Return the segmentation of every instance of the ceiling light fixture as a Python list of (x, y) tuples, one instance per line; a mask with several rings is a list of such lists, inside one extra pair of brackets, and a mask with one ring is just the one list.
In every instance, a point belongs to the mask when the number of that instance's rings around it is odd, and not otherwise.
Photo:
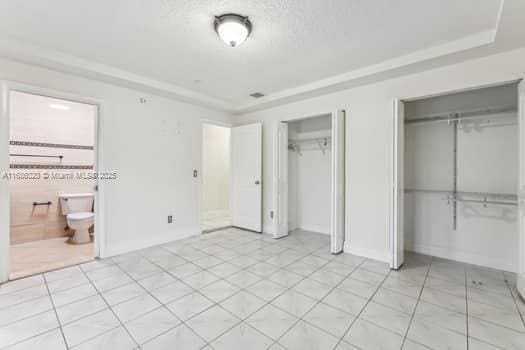
[(247, 17), (236, 14), (232, 14), (230, 13), (215, 17), (214, 26), (216, 32), (223, 41), (231, 47), (235, 47), (243, 43), (247, 38), (250, 34), (252, 29), (252, 24)]
[(69, 110), (70, 108), (71, 107), (64, 105), (60, 104), (56, 104), (52, 103), (48, 105), (50, 106), (49, 107), (53, 109), (60, 110)]

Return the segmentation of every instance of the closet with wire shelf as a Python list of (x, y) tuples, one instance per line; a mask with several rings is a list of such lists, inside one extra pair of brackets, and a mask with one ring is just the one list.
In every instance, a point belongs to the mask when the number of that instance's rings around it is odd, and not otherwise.
[(288, 198), (289, 230), (299, 229), (319, 233), (330, 234), (331, 186), (332, 159), (331, 155), (332, 141), (332, 119), (330, 114), (287, 122), (288, 126), (288, 184), (289, 194)]
[(518, 96), (517, 82), (503, 85), (482, 88), (408, 101), (404, 101), (404, 248), (408, 250), (454, 260), (506, 270), (515, 271), (518, 258), (518, 213), (517, 209), (519, 136), (518, 129)]

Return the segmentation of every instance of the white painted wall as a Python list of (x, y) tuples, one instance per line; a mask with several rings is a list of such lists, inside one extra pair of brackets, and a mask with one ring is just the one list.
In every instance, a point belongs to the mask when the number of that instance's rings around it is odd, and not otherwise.
[[(330, 146), (322, 153), (316, 144), (308, 144), (301, 147), (301, 154), (289, 150), (289, 174), (288, 178), (289, 190), (289, 226), (291, 230), (299, 228), (305, 230), (326, 234), (330, 234), (331, 186), (331, 153)], [(315, 117), (289, 123), (289, 139), (296, 140), (318, 137), (331, 136), (331, 115), (327, 116)]]
[[(200, 233), (200, 202), (201, 194), (200, 179), (193, 177), (193, 170), (198, 169), (200, 174), (202, 161), (201, 120), (205, 119), (231, 123), (231, 118), (229, 114), (157, 96), (88, 79), (2, 59), (0, 63), (0, 79), (9, 80), (102, 100), (103, 110), (100, 116), (100, 141), (103, 146), (103, 157), (100, 170), (117, 171), (119, 180), (105, 182), (105, 203), (106, 255), (112, 255)], [(0, 152), (0, 170), (7, 170), (8, 165), (4, 147)], [(5, 192), (0, 193), (0, 216), (5, 217)], [(5, 245), (5, 225), (2, 219), (1, 240)], [(174, 214), (174, 224), (168, 224), (166, 217)], [(7, 145), (2, 131), (0, 145)], [(142, 97), (147, 97), (147, 103), (142, 104), (138, 101)], [(2, 192), (6, 187), (1, 185)]]
[(202, 189), (203, 193), (203, 210), (206, 211), (218, 210), (223, 211), (229, 211), (230, 203), (230, 128), (226, 127), (209, 124), (203, 124), (203, 128), (202, 132), (203, 138), (203, 170), (202, 168), (203, 185)]
[(525, 49), (520, 49), (423, 72), (329, 94), (239, 116), (239, 121), (244, 122), (256, 120), (263, 121), (264, 173), (264, 231), (270, 233), (272, 229), (269, 213), (272, 201), (271, 177), (272, 173), (272, 135), (271, 120), (288, 120), (330, 112), (336, 109), (343, 109), (347, 110), (346, 143), (346, 208), (347, 214), (345, 251), (387, 261), (390, 255), (388, 232), (390, 206), (393, 102), (395, 98), (405, 99), (426, 96), (513, 80), (525, 77)]
[[(499, 269), (515, 271), (517, 267), (519, 238), (516, 207), (491, 206), (486, 208), (478, 204), (458, 202), (456, 231), (452, 224), (453, 212), (451, 203), (447, 203), (445, 193), (405, 193), (405, 249)], [(506, 113), (497, 118), (493, 116), (463, 122), (458, 131), (458, 165), (457, 176), (458, 191), (516, 194), (518, 186), (518, 169), (516, 160), (518, 156), (518, 125), (507, 125), (495, 127), (475, 127), (475, 123), (483, 123), (489, 120), (508, 124), (517, 121), (517, 113)], [(453, 127), (444, 123), (405, 124), (405, 189), (443, 190), (452, 191)], [(517, 106), (516, 85), (496, 87), (405, 103), (406, 118), (504, 106)]]

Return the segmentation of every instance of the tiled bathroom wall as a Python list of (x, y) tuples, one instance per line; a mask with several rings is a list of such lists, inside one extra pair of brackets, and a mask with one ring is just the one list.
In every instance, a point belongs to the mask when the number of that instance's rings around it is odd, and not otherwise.
[[(61, 213), (59, 193), (79, 193), (92, 192), (95, 180), (78, 178), (77, 174), (83, 176), (91, 172), (95, 161), (94, 154), (96, 106), (89, 105), (18, 92), (12, 92), (10, 96), (10, 159), (11, 173), (10, 188), (11, 210), (10, 215), (11, 235), (11, 244), (21, 243), (65, 236), (71, 233), (66, 228), (66, 219)], [(42, 203), (51, 202), (51, 205), (33, 206), (34, 202)], [(55, 156), (57, 158), (35, 157), (37, 156)]]

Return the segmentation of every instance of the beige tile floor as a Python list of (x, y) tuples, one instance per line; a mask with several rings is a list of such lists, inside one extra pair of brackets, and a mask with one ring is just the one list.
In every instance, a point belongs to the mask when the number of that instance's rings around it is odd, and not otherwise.
[(202, 224), (202, 231), (205, 232), (221, 228), (225, 228), (231, 226), (231, 221), (230, 214), (228, 210), (212, 210), (208, 211), (204, 211), (203, 215)]
[(79, 245), (75, 245), (67, 243), (68, 237), (62, 237), (51, 239), (37, 241), (14, 245), (10, 246), (10, 279), (14, 279), (78, 264), (90, 261), (94, 259), (94, 248), (93, 243)]
[(272, 237), (231, 228), (103, 260), (99, 260), (11, 282), (0, 286), (0, 349), (177, 349), (256, 350), (260, 349), (317, 350), (460, 349), (464, 350), (525, 349), (524, 303), (517, 297), (514, 274), (412, 253), (408, 253), (401, 271), (391, 271), (385, 263), (347, 254), (329, 254), (329, 236), (298, 231), (276, 241)]

